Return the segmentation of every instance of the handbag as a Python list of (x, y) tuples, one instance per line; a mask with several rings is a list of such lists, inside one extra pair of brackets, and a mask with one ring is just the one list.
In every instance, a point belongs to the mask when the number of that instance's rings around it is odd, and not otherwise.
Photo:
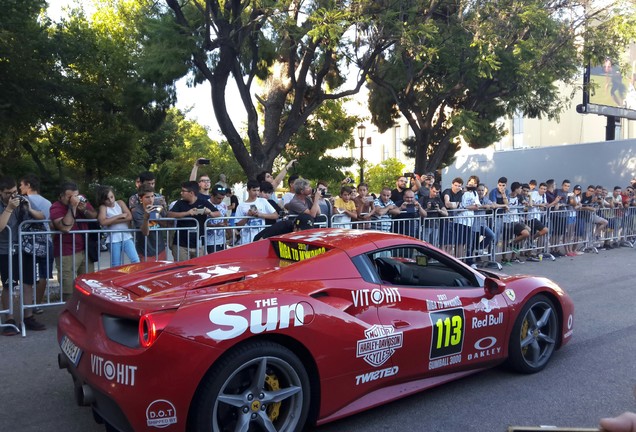
[(46, 257), (48, 253), (48, 235), (44, 233), (47, 231), (43, 223), (28, 223), (23, 225), (22, 230), (23, 234), (21, 244), (23, 253), (34, 255), (36, 257)]

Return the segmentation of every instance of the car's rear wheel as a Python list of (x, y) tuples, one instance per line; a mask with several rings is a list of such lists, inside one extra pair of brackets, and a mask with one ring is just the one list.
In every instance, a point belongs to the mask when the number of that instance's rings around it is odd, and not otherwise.
[(554, 352), (556, 345), (559, 322), (556, 310), (552, 301), (544, 295), (537, 295), (529, 300), (523, 308), (512, 329), (509, 346), (509, 364), (518, 371), (526, 373), (534, 373), (540, 371), (546, 366)]
[(193, 419), (197, 431), (231, 432), (240, 431), (267, 431), (290, 432), (302, 429), (306, 421), (310, 405), (310, 385), (307, 373), (302, 363), (294, 353), (279, 344), (265, 341), (254, 341), (237, 348), (224, 358), (207, 374), (196, 403)]

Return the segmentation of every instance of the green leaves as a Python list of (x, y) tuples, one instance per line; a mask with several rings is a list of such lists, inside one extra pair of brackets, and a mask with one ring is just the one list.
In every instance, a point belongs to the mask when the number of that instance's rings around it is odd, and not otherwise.
[(385, 52), (370, 74), (371, 78), (369, 103), (373, 122), (383, 131), (400, 115), (408, 119), (414, 134), (411, 147), (416, 160), (416, 171), (436, 169), (451, 158), (449, 154), (462, 138), (473, 148), (485, 147), (499, 139), (504, 132), (494, 124), (498, 118), (520, 111), (530, 117), (556, 117), (565, 105), (555, 83), (559, 81), (567, 83), (576, 78), (586, 58), (614, 53), (625, 48), (626, 37), (634, 35), (635, 21), (633, 13), (604, 10), (583, 9), (576, 1), (553, 2), (541, 0), (479, 0), (468, 2), (435, 2), (416, 0), (388, 6), (385, 12), (378, 11), (378, 21), (385, 22), (399, 10), (402, 26), (383, 26), (384, 37), (393, 37), (400, 42)]

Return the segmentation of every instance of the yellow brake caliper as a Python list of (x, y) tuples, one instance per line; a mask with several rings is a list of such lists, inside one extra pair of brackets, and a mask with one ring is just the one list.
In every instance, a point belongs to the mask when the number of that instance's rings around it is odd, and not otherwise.
[[(526, 337), (527, 337), (529, 325), (527, 318), (522, 324), (521, 329), (521, 333), (520, 338), (522, 342)], [(528, 347), (527, 346), (523, 348), (522, 349), (522, 354), (525, 355), (527, 351)]]
[[(277, 402), (275, 403), (271, 403), (267, 408), (267, 412), (269, 419), (273, 422), (278, 419), (281, 402)], [(268, 390), (272, 391), (276, 391), (280, 389), (278, 378), (274, 375), (270, 375), (266, 375), (265, 383), (268, 388)]]

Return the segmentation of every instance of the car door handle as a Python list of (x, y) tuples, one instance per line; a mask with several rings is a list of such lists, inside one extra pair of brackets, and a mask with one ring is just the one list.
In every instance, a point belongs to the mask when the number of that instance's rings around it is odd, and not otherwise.
[(409, 327), (410, 325), (411, 324), (407, 322), (402, 320), (394, 320), (393, 319), (392, 324), (394, 328), (398, 328)]

